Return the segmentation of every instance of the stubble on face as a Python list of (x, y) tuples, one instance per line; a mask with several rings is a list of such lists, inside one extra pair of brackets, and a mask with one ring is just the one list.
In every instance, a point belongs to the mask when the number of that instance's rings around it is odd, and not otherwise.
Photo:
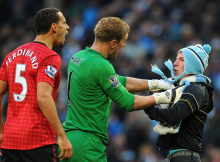
[(116, 59), (121, 49), (126, 46), (126, 41), (128, 37), (128, 33), (127, 32), (120, 42), (118, 42), (113, 50), (112, 55), (111, 53), (110, 57)]
[(58, 27), (57, 37), (58, 41), (57, 39), (57, 45), (55, 45), (61, 48), (64, 47), (65, 37), (68, 33), (69, 26), (66, 24), (66, 20), (62, 13), (60, 12), (58, 12), (58, 15), (60, 19), (59, 20), (58, 25), (57, 23)]

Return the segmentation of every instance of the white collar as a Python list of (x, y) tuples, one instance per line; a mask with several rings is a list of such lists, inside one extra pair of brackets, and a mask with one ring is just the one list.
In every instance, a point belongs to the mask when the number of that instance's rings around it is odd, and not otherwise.
[(196, 75), (193, 75), (185, 77), (182, 79), (181, 80), (179, 84), (180, 85), (182, 85), (184, 82), (186, 80), (190, 82), (196, 82)]

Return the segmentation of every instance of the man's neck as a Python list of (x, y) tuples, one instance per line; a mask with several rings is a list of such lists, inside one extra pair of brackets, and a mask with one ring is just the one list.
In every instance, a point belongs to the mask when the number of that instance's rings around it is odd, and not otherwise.
[(43, 35), (44, 34), (38, 35), (37, 35), (34, 41), (41, 42), (45, 44), (46, 44), (46, 46), (50, 49), (54, 48), (53, 47), (53, 36), (51, 35), (48, 34), (50, 33)]
[(106, 58), (108, 57), (110, 50), (110, 45), (107, 43), (98, 42), (100, 43), (93, 42), (95, 43), (89, 48), (95, 50), (100, 53)]

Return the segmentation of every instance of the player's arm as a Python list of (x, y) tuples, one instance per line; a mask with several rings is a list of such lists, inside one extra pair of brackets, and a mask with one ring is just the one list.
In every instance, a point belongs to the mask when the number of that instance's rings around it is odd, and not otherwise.
[(178, 91), (182, 88), (178, 88), (176, 89), (170, 89), (163, 92), (157, 93), (152, 94), (154, 95), (146, 96), (141, 96), (135, 95), (133, 109), (133, 111), (138, 110), (139, 110), (151, 107), (155, 105), (163, 104), (167, 104), (176, 102), (180, 99), (181, 95), (180, 91)]
[(144, 91), (149, 89), (148, 82), (148, 80), (146, 79), (140, 79), (129, 77), (127, 77), (126, 84), (126, 90), (127, 88), (128, 92), (132, 93), (135, 92)]
[(140, 110), (148, 108), (155, 105), (156, 104), (156, 100), (154, 96), (153, 95), (149, 96), (143, 96), (135, 95), (133, 108), (132, 111)]
[[(8, 83), (6, 81), (0, 80), (0, 146), (3, 138), (3, 132), (4, 128), (2, 116), (2, 101), (3, 97), (6, 93), (8, 90)], [(0, 155), (2, 155), (1, 150), (1, 146), (0, 149)]]
[(46, 82), (38, 82), (37, 85), (37, 100), (39, 104), (40, 108), (45, 116), (55, 131), (58, 137), (58, 141), (61, 148), (62, 150), (62, 146), (66, 149), (62, 151), (60, 157), (62, 157), (61, 160), (68, 160), (72, 155), (72, 147), (66, 136), (65, 132), (59, 119), (55, 103), (52, 96), (53, 87), (48, 83)]
[(137, 92), (148, 90), (155, 91), (161, 90), (165, 90), (173, 88), (174, 86), (170, 83), (164, 80), (156, 80), (140, 79), (130, 77), (126, 77), (126, 90), (127, 88), (128, 92), (132, 93)]
[[(170, 103), (172, 98), (172, 94), (171, 90), (165, 92), (157, 93), (151, 96), (144, 96), (146, 97), (136, 95), (132, 95), (127, 89), (127, 84), (130, 88), (129, 90), (133, 89), (130, 87), (134, 87), (133, 90), (135, 89), (135, 85), (137, 88), (140, 85), (136, 84), (136, 80), (138, 83), (142, 82), (142, 87), (144, 83), (140, 80), (142, 79), (128, 78), (127, 77), (126, 83), (126, 87), (124, 83), (126, 77), (117, 76), (114, 69), (111, 65), (107, 64), (103, 64), (102, 66), (97, 66), (97, 64), (93, 66), (94, 70), (92, 71), (98, 71), (97, 75), (92, 76), (97, 79), (97, 81), (102, 88), (109, 97), (121, 108), (127, 111), (133, 111), (147, 108), (156, 104), (165, 103)], [(162, 87), (160, 83), (164, 83), (160, 81), (157, 81), (155, 85), (157, 86), (159, 85)], [(147, 86), (145, 88), (149, 87), (149, 79), (147, 84), (146, 82), (145, 82)]]

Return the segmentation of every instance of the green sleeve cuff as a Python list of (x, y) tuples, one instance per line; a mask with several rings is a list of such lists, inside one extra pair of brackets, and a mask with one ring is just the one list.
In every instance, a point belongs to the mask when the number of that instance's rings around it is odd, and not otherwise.
[(127, 77), (123, 76), (117, 75), (117, 77), (120, 83), (125, 87), (126, 87), (127, 79)]

